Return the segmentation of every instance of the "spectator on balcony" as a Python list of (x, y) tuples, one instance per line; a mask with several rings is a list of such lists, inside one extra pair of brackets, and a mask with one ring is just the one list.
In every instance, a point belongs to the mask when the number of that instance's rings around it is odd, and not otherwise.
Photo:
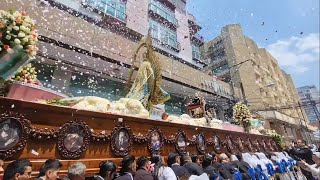
[(29, 180), (27, 179), (31, 178), (32, 166), (31, 162), (28, 160), (17, 160), (15, 161), (14, 161), (9, 164), (8, 165), (5, 170), (3, 178), (5, 180)]
[(55, 159), (47, 159), (43, 165), (42, 163), (41, 169), (40, 167), (38, 178), (35, 179), (37, 180), (55, 180), (59, 178), (59, 176), (58, 174), (62, 165), (60, 161)]

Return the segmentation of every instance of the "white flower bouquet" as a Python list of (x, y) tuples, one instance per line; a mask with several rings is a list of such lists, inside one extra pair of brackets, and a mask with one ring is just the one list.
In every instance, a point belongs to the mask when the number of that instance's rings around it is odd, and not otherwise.
[(245, 129), (247, 132), (250, 125), (250, 120), (252, 117), (251, 113), (247, 106), (244, 104), (240, 102), (239, 102), (235, 104), (233, 108), (233, 113), (234, 121), (238, 124), (242, 125)]
[(30, 18), (25, 12), (11, 11), (13, 10), (7, 11), (0, 10), (0, 77), (6, 79), (10, 79), (16, 70), (27, 63), (30, 59), (34, 58), (38, 50), (37, 44), (38, 40), (38, 36), (36, 28), (35, 21)]

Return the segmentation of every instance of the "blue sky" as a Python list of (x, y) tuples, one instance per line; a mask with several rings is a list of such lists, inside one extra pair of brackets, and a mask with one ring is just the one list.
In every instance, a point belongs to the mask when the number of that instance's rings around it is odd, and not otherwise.
[(319, 6), (319, 0), (270, 0), (266, 1), (248, 0), (187, 0), (187, 10), (194, 15), (199, 23), (203, 28), (200, 32), (208, 41), (219, 35), (222, 27), (228, 24), (237, 23), (241, 24), (244, 34), (256, 41), (259, 46), (267, 48), (272, 55), (277, 59), (282, 69), (291, 74), (297, 88), (304, 85), (315, 85), (319, 88)]

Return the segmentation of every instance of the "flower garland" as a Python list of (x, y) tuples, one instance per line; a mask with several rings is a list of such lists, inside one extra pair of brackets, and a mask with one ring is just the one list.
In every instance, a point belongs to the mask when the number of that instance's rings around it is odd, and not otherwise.
[(39, 48), (35, 45), (38, 41), (38, 35), (36, 29), (35, 22), (28, 16), (27, 16), (25, 12), (11, 11), (13, 10), (7, 11), (0, 10), (0, 54), (7, 53), (11, 54), (15, 51), (13, 49), (22, 50), (28, 54), (29, 58), (34, 58)]
[(37, 85), (39, 85), (39, 83), (37, 79), (37, 73), (34, 66), (33, 68), (32, 65), (30, 63), (22, 67), (22, 69), (15, 74), (13, 78), (12, 76), (12, 80), (26, 82), (24, 83), (29, 83)]
[(240, 102), (239, 102), (235, 104), (233, 108), (233, 115), (235, 123), (240, 124), (246, 129), (250, 127), (250, 120), (252, 117), (251, 113), (247, 106), (244, 104)]

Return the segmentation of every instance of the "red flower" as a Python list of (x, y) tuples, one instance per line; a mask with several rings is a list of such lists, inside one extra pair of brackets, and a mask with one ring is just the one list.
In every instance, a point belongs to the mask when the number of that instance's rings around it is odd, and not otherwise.
[(21, 12), (21, 16), (26, 16), (27, 15), (26, 12)]
[(6, 50), (10, 48), (10, 46), (8, 45), (4, 45), (4, 49), (6, 49)]
[(36, 34), (32, 34), (32, 35), (34, 39), (37, 38), (38, 35)]
[(5, 26), (4, 23), (0, 21), (0, 28), (3, 28)]
[(2, 32), (0, 32), (0, 39), (2, 36)]
[(33, 31), (34, 30), (37, 28), (37, 27), (35, 25), (31, 27)]

